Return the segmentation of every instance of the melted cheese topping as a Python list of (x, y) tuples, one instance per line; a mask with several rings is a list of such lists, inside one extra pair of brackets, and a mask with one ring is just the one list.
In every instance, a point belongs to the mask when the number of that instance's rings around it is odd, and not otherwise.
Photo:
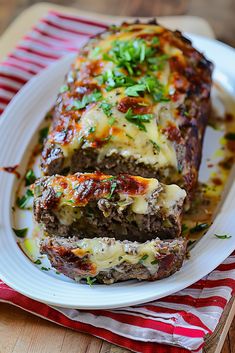
[[(68, 162), (76, 149), (94, 149), (98, 154), (98, 162), (104, 158), (116, 154), (128, 159), (133, 158), (135, 162), (150, 165), (157, 170), (161, 168), (171, 167), (177, 170), (177, 158), (174, 139), (170, 138), (166, 131), (170, 123), (171, 129), (177, 129), (180, 137), (179, 125), (177, 117), (179, 107), (184, 101), (189, 82), (185, 79), (178, 92), (175, 81), (178, 77), (178, 72), (172, 69), (168, 59), (175, 58), (183, 68), (187, 63), (182, 51), (173, 40), (174, 34), (157, 25), (149, 25), (138, 24), (120, 27), (115, 33), (109, 32), (103, 34), (100, 38), (91, 40), (81, 53), (74, 64), (73, 70), (68, 77), (68, 83), (73, 85), (70, 92), (59, 97), (57, 109), (60, 113), (60, 122), (52, 130), (48, 141), (61, 149)], [(114, 88), (108, 91), (105, 83), (100, 83), (99, 78), (105, 73), (111, 70), (117, 70), (125, 75), (130, 76), (126, 69), (119, 66), (114, 60), (104, 59), (104, 55), (109, 55), (115, 41), (129, 41), (142, 38), (148, 44), (147, 48), (152, 47), (151, 38), (158, 38), (160, 47), (154, 47), (157, 53), (152, 56), (156, 58), (166, 55), (169, 57), (157, 68), (152, 70), (150, 74), (162, 84), (167, 93), (168, 101), (155, 101), (148, 91), (141, 95), (150, 113), (154, 117), (144, 124), (146, 131), (139, 129), (136, 124), (127, 120), (125, 116), (127, 109), (123, 111), (119, 106), (125, 98), (129, 98), (124, 87)], [(88, 93), (94, 91), (89, 88), (92, 84), (102, 95), (102, 99), (97, 102), (90, 103), (83, 109), (70, 108), (72, 102), (83, 98), (77, 98), (77, 90), (79, 85), (89, 89)], [(132, 75), (136, 83), (149, 74), (146, 56), (144, 61), (139, 63), (140, 73)], [(101, 109), (101, 102), (108, 102), (111, 106), (110, 111), (113, 121), (110, 125), (110, 117)], [(97, 55), (93, 54), (98, 48)], [(64, 139), (61, 140), (61, 133)], [(69, 133), (64, 133), (68, 129)]]
[[(136, 176), (123, 175), (115, 176), (106, 175), (101, 173), (79, 173), (67, 176), (57, 176), (48, 177), (46, 183), (46, 187), (50, 189), (53, 188), (57, 201), (54, 212), (57, 214), (61, 223), (68, 225), (78, 220), (82, 217), (82, 207), (86, 206), (91, 200), (95, 200), (106, 199), (110, 202), (115, 202), (118, 212), (122, 212), (125, 208), (130, 207), (133, 213), (138, 214), (148, 214), (150, 209), (154, 208), (156, 211), (160, 209), (164, 211), (165, 215), (170, 215), (177, 205), (182, 206), (183, 201), (186, 196), (186, 192), (177, 185), (164, 185), (158, 182), (158, 180), (153, 178), (144, 178)], [(34, 189), (35, 198), (42, 193), (40, 183), (38, 191), (37, 184)], [(118, 195), (118, 200), (112, 201), (113, 196)]]
[(159, 265), (156, 259), (157, 249), (156, 247), (157, 243), (155, 240), (141, 244), (136, 245), (136, 243), (132, 248), (128, 243), (115, 241), (111, 238), (108, 243), (103, 241), (98, 238), (92, 239), (84, 239), (79, 242), (79, 248), (71, 250), (73, 254), (81, 258), (88, 255), (89, 259), (95, 267), (96, 271), (93, 275), (97, 274), (101, 271), (109, 270), (109, 269), (117, 266), (124, 262), (128, 262), (130, 264), (136, 264), (140, 263), (147, 267), (151, 274), (155, 273), (158, 269)]

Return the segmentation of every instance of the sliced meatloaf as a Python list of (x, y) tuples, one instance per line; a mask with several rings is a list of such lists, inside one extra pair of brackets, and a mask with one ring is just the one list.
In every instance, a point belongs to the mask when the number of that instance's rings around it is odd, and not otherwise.
[(99, 283), (111, 284), (118, 281), (122, 281), (131, 279), (144, 280), (157, 280), (168, 276), (179, 270), (185, 257), (186, 249), (186, 240), (182, 238), (164, 241), (157, 239), (140, 244), (141, 243), (126, 241), (121, 242), (112, 238), (102, 238), (84, 239), (80, 240), (76, 237), (70, 238), (55, 237), (44, 239), (41, 243), (41, 252), (47, 255), (52, 265), (60, 272), (78, 281), (83, 278), (96, 279)]
[(67, 237), (76, 236), (80, 238), (106, 237), (115, 238), (119, 240), (143, 241), (150, 240), (157, 237), (165, 239), (178, 237), (181, 231), (181, 215), (186, 192), (177, 185), (163, 185), (155, 179), (150, 179), (124, 174), (112, 176), (96, 172), (94, 173), (79, 173), (67, 176), (61, 176), (57, 175), (37, 180), (34, 186), (34, 215), (36, 220), (48, 234)]
[(183, 37), (178, 31), (173, 32), (154, 23), (145, 24), (137, 23), (113, 27), (91, 39), (80, 51), (65, 81), (52, 112), (53, 122), (42, 155), (42, 169), (46, 175), (61, 174), (99, 170), (105, 173), (115, 175), (122, 173), (158, 178), (163, 183), (176, 183), (185, 189), (190, 197), (196, 183), (201, 159), (201, 152), (204, 132), (210, 107), (210, 97), (212, 65), (202, 54), (192, 47), (191, 42)]

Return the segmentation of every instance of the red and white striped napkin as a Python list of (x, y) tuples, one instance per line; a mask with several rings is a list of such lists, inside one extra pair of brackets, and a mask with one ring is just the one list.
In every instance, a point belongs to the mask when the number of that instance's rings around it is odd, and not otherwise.
[[(175, 294), (154, 302), (136, 306), (113, 310), (87, 311), (67, 309), (49, 306), (30, 299), (18, 293), (0, 281), (0, 301), (13, 304), (56, 323), (82, 332), (86, 332), (118, 345), (137, 352), (154, 353), (174, 353), (201, 352), (206, 334), (210, 334), (215, 330), (225, 307), (235, 288), (235, 255), (231, 255), (214, 271), (193, 285)], [(23, 39), (9, 56), (0, 65), (0, 115), (20, 88), (32, 77), (45, 67), (69, 52), (76, 52), (89, 37), (105, 29), (106, 24), (56, 12), (49, 12)]]

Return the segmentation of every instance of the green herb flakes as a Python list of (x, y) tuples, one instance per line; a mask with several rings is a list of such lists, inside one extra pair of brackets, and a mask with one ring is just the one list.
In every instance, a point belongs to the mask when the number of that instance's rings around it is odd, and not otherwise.
[(153, 37), (151, 43), (153, 45), (158, 45), (160, 42), (158, 37)]
[(38, 260), (34, 261), (34, 264), (39, 265), (43, 264), (42, 263), (40, 259), (36, 259)]
[(155, 102), (165, 101), (169, 101), (169, 98), (165, 95), (167, 94), (166, 89), (166, 87), (160, 83), (160, 82), (156, 77), (149, 75), (144, 77), (141, 80), (141, 82), (145, 84), (147, 92), (151, 95)]
[(120, 67), (122, 67), (126, 69), (130, 75), (134, 75), (134, 71), (138, 64), (142, 63), (147, 57), (153, 55), (154, 51), (152, 48), (148, 47), (143, 39), (138, 39), (123, 41), (114, 41), (112, 48), (108, 53), (108, 54), (103, 56), (103, 59), (106, 60), (112, 61)]
[(55, 198), (60, 198), (61, 197), (63, 193), (61, 192), (56, 192), (55, 196), (57, 197)]
[(146, 260), (147, 260), (149, 256), (150, 255), (146, 254), (144, 255), (143, 255), (139, 261), (140, 265), (141, 264)]
[(155, 152), (159, 153), (160, 151), (160, 146), (154, 141), (150, 139), (149, 141), (150, 141), (153, 146), (154, 152)]
[(36, 177), (33, 170), (31, 169), (27, 171), (25, 178), (25, 185), (28, 186), (34, 183), (36, 179)]
[(158, 260), (156, 259), (150, 262), (152, 263), (150, 264), (154, 265), (158, 264)]
[(114, 180), (118, 177), (114, 176), (111, 176), (111, 177), (101, 180), (101, 182), (106, 182)]
[(62, 93), (63, 93), (69, 90), (69, 89), (68, 85), (63, 85), (62, 87), (61, 85), (59, 92)]
[(115, 117), (111, 116), (108, 120), (108, 123), (111, 127), (115, 122), (116, 121)]
[(227, 234), (222, 235), (214, 234), (214, 236), (220, 239), (228, 239), (232, 237), (233, 236), (225, 235)]
[(72, 107), (70, 107), (74, 110), (77, 110), (85, 108), (88, 104), (95, 102), (96, 102), (102, 99), (102, 93), (96, 90), (90, 94), (82, 96), (82, 100), (75, 100)]
[(28, 228), (17, 229), (13, 228), (12, 228), (16, 236), (20, 238), (24, 238), (27, 234), (28, 230)]
[(186, 224), (182, 224), (181, 231), (182, 235), (186, 234), (188, 230), (188, 228)]
[(51, 268), (47, 268), (42, 266), (41, 269), (41, 270), (45, 271), (49, 271), (50, 269)]
[(107, 199), (111, 199), (111, 197), (112, 197), (115, 190), (117, 186), (117, 181), (116, 180), (111, 182), (110, 192), (108, 196), (107, 195)]
[(106, 90), (108, 91), (111, 91), (112, 89), (120, 87), (126, 87), (133, 86), (136, 82), (130, 77), (117, 70), (108, 70), (101, 76), (100, 80), (102, 84), (103, 82), (106, 86)]
[(153, 114), (152, 114), (134, 115), (131, 108), (130, 107), (125, 115), (125, 118), (130, 122), (138, 126), (139, 130), (146, 131), (147, 131), (145, 126), (144, 123), (149, 123), (153, 117)]
[(96, 131), (96, 127), (92, 126), (94, 127), (90, 127), (88, 131), (88, 134), (91, 134), (95, 132)]
[(92, 58), (96, 58), (100, 55), (101, 49), (100, 47), (97, 47), (95, 48), (91, 51), (90, 56)]
[(33, 197), (33, 193), (29, 188), (26, 192), (26, 194), (20, 198), (18, 197), (16, 201), (17, 206), (22, 209), (26, 209), (30, 199)]
[(42, 144), (43, 144), (44, 140), (47, 138), (49, 130), (49, 127), (46, 127), (42, 128), (39, 132), (39, 143)]
[(194, 227), (190, 229), (190, 233), (192, 234), (193, 233), (199, 232), (205, 230), (209, 228), (209, 224), (207, 223), (200, 223), (202, 224), (198, 224)]
[(111, 112), (112, 106), (113, 105), (104, 101), (100, 104), (100, 109), (101, 107), (103, 111), (107, 117), (110, 117), (112, 114), (112, 110)]
[(128, 96), (132, 96), (135, 97), (139, 96), (139, 92), (144, 92), (146, 88), (145, 84), (137, 84), (132, 86), (131, 86), (127, 88), (126, 88), (125, 92)]
[(87, 278), (86, 276), (86, 281), (89, 286), (91, 286), (95, 283), (93, 282), (96, 282), (96, 278), (93, 278), (88, 276)]
[(131, 135), (130, 136), (127, 132), (126, 135), (129, 139), (134, 140), (134, 139)]

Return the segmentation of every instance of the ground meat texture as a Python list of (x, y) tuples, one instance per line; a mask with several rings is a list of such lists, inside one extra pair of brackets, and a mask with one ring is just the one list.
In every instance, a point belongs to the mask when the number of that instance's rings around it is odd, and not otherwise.
[[(126, 253), (130, 255), (129, 260), (124, 258), (122, 250), (116, 253), (112, 260), (115, 266), (112, 266), (112, 263), (104, 263), (103, 267), (96, 260), (96, 258), (92, 252), (88, 254), (82, 251), (86, 246), (87, 239), (80, 240), (75, 237), (67, 239), (67, 238), (54, 237), (52, 238), (45, 238), (41, 243), (40, 249), (42, 254), (46, 254), (51, 262), (52, 266), (65, 275), (78, 281), (88, 277), (95, 278), (97, 282), (101, 283), (110, 284), (120, 281), (125, 281), (130, 279), (145, 280), (151, 281), (168, 277), (180, 269), (186, 254), (186, 240), (182, 238), (166, 241), (162, 241), (158, 239), (142, 244), (125, 241), (121, 242), (114, 239), (106, 238), (98, 238), (100, 249), (104, 257), (107, 250), (110, 254), (111, 248), (118, 245), (119, 249), (123, 246)], [(149, 244), (151, 244), (150, 250), (142, 257), (141, 251), (148, 249)], [(148, 262), (148, 257), (154, 258), (152, 262)], [(133, 261), (132, 255), (137, 256), (136, 260)], [(98, 250), (95, 255), (99, 257)]]
[[(71, 176), (59, 176), (45, 177), (35, 183), (34, 214), (35, 219), (49, 235), (67, 237), (76, 236), (81, 238), (86, 237), (91, 238), (104, 236), (120, 240), (143, 241), (150, 240), (156, 237), (163, 239), (171, 239), (179, 236), (181, 232), (181, 217), (185, 195), (184, 191), (177, 186), (166, 186), (153, 179), (140, 178), (135, 176), (121, 175), (115, 177), (97, 173), (78, 174)], [(168, 204), (170, 197), (174, 198)], [(62, 191), (58, 192), (58, 186)]]
[[(148, 177), (154, 177), (165, 183), (176, 183), (186, 190), (190, 201), (196, 185), (198, 177), (204, 133), (210, 109), (210, 94), (212, 79), (212, 64), (200, 53), (192, 47), (191, 42), (183, 37), (178, 31), (174, 32), (161, 27), (154, 23), (149, 24), (124, 24), (116, 29), (112, 28), (90, 40), (86, 46), (81, 50), (76, 61), (66, 79), (68, 90), (59, 94), (53, 112), (53, 122), (42, 153), (42, 169), (46, 175), (61, 174), (98, 170), (110, 174), (126, 173)], [(129, 35), (129, 43), (133, 40), (142, 40), (155, 53), (149, 58), (146, 50), (145, 59), (135, 65), (134, 72), (139, 71), (138, 75), (129, 73), (127, 68), (115, 65), (102, 57), (104, 48), (102, 42), (109, 43), (109, 36), (115, 35), (118, 41), (122, 43), (122, 34)], [(111, 70), (118, 70), (121, 74), (134, 80), (133, 85), (142, 82), (146, 83), (146, 70), (162, 84), (166, 78), (163, 73), (169, 70), (168, 84), (171, 88), (163, 99), (154, 98), (148, 91), (137, 93), (138, 97), (128, 96), (126, 89), (119, 84), (111, 90), (103, 76), (108, 69), (107, 64)], [(128, 121), (125, 117), (130, 108), (133, 114), (151, 116), (148, 122), (141, 125), (141, 130), (136, 124), (136, 120), (131, 118)], [(101, 54), (94, 58), (93, 53), (96, 47)], [(149, 150), (153, 141), (154, 154)], [(155, 129), (159, 132), (154, 137), (152, 133)], [(92, 99), (87, 97), (91, 94), (95, 94)], [(78, 103), (90, 100), (87, 104)], [(143, 148), (138, 147), (143, 141)], [(164, 148), (169, 147), (167, 154)], [(161, 141), (156, 137), (161, 135)], [(107, 51), (108, 56), (113, 54)]]

